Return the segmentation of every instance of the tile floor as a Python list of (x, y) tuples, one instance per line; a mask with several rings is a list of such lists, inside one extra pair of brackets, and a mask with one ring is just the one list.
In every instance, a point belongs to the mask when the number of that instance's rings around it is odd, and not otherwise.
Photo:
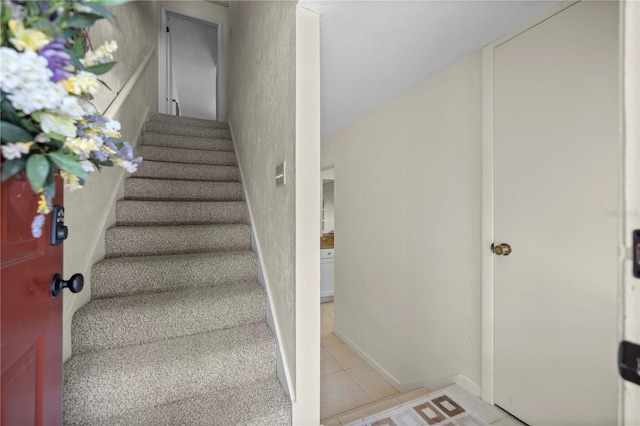
[[(321, 303), (321, 421), (324, 426), (338, 426), (347, 424), (424, 396), (431, 392), (423, 387), (407, 393), (400, 393), (372, 368), (355, 352), (338, 338), (333, 332), (334, 316), (334, 302)], [(487, 404), (458, 386), (454, 385), (448, 389), (455, 393), (462, 403), (473, 409), (486, 423), (495, 426), (523, 426), (525, 425), (497, 407)]]
[(355, 352), (338, 338), (333, 332), (333, 325), (334, 305), (332, 301), (321, 304), (321, 421), (326, 426), (341, 425), (384, 410), (427, 394), (429, 390), (423, 389), (401, 394), (370, 366)]

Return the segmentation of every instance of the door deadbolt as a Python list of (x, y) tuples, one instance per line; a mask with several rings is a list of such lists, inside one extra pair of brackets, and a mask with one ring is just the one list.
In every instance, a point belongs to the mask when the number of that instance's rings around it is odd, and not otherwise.
[(509, 244), (505, 243), (500, 243), (502, 244), (496, 245), (492, 244), (491, 249), (494, 254), (499, 255), (507, 256), (511, 254), (512, 250), (511, 246)]

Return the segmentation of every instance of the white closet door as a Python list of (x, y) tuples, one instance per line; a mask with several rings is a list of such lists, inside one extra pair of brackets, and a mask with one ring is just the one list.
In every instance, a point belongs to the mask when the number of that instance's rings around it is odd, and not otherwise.
[(615, 425), (617, 418), (617, 281), (618, 193), (620, 170), (618, 51), (618, 3), (584, 1), (574, 5), (496, 48), (495, 53), (495, 169), (494, 242), (510, 244), (513, 252), (507, 256), (494, 256), (494, 397), (497, 404), (529, 424)]

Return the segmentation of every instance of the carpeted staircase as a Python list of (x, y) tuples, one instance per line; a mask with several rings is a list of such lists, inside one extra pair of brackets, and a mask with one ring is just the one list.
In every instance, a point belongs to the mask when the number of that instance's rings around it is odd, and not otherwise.
[(106, 231), (106, 259), (92, 267), (92, 301), (75, 313), (72, 328), (73, 357), (64, 365), (64, 422), (70, 425), (278, 425), (291, 423), (291, 406), (276, 376), (275, 340), (265, 321), (265, 292), (257, 281), (257, 258), (250, 248), (250, 223), (229, 131), (224, 123), (152, 113), (145, 126), (139, 153), (145, 158), (137, 173), (124, 180), (124, 199), (117, 202), (116, 213), (117, 226)]

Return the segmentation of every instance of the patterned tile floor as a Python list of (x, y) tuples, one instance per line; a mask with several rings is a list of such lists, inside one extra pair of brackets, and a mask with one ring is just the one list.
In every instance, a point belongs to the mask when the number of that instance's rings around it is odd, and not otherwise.
[[(393, 426), (395, 423), (372, 423), (385, 419), (378, 414), (391, 411), (410, 402), (419, 401), (416, 405), (430, 403), (421, 410), (422, 416), (414, 409), (404, 421), (398, 420), (397, 426), (413, 425), (450, 426), (492, 425), (497, 426), (522, 426), (523, 424), (500, 409), (484, 402), (457, 385), (450, 386), (440, 391), (432, 393), (424, 388), (406, 393), (399, 392), (333, 333), (333, 323), (334, 303), (330, 302), (321, 304), (321, 421), (324, 426), (337, 426), (351, 424), (374, 426)], [(447, 416), (446, 410), (438, 410), (438, 405), (432, 400), (445, 396), (465, 410), (452, 417)], [(455, 408), (446, 398), (437, 402), (451, 413), (455, 412)], [(443, 419), (430, 424), (426, 419), (437, 419), (444, 415)], [(410, 417), (416, 423), (406, 423)]]

